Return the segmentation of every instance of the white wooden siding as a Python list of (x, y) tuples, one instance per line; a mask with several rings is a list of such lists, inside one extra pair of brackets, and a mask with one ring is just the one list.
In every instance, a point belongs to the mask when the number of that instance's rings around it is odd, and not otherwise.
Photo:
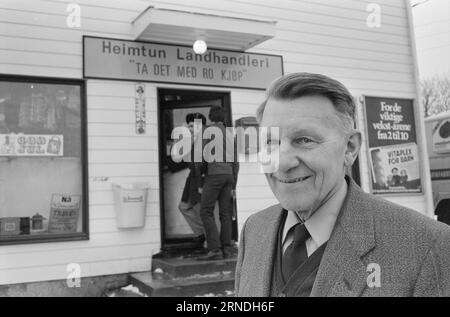
[[(303, 71), (323, 73), (337, 78), (349, 87), (354, 96), (373, 95), (412, 98), (416, 97), (414, 66), (406, 8), (404, 0), (376, 0), (382, 6), (382, 28), (370, 28), (366, 26), (368, 0), (207, 0), (164, 0), (156, 1), (134, 0), (0, 0), (0, 74), (10, 74), (78, 78), (82, 78), (82, 35), (132, 39), (131, 22), (149, 5), (164, 8), (278, 21), (276, 37), (254, 48), (251, 52), (284, 55), (284, 73)], [(156, 87), (193, 88), (189, 86), (160, 85), (153, 83), (146, 84), (147, 134), (139, 136), (134, 133), (134, 82), (88, 80), (87, 85), (90, 230), (90, 240), (81, 242), (4, 246), (0, 247), (0, 284), (17, 283), (42, 280), (63, 279), (67, 277), (66, 265), (73, 262), (81, 264), (83, 276), (100, 275), (146, 270), (150, 268), (151, 255), (160, 249), (157, 106)], [(149, 182), (151, 186), (147, 208), (146, 227), (140, 230), (121, 231), (115, 227), (111, 183), (136, 182)], [(256, 164), (244, 163), (241, 167), (237, 193), (238, 199), (239, 222), (240, 228), (249, 215), (276, 202)], [(264, 98), (264, 92), (241, 89), (204, 88), (231, 92), (233, 120), (246, 116), (253, 116), (258, 105)], [(67, 5), (74, 2), (81, 5), (81, 29), (66, 27)], [(424, 212), (426, 208), (426, 200), (420, 196), (394, 197), (389, 199)], [(365, 147), (361, 154), (361, 176), (364, 189), (368, 190), (369, 174)], [(358, 125), (363, 129), (362, 108), (358, 107)]]

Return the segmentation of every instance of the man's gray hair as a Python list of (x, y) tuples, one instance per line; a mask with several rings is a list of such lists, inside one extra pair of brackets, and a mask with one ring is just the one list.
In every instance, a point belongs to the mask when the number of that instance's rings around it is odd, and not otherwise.
[(347, 132), (354, 128), (354, 121), (356, 108), (354, 100), (347, 88), (343, 84), (336, 80), (320, 74), (304, 73), (293, 73), (279, 78), (272, 82), (266, 92), (266, 100), (261, 104), (257, 110), (256, 115), (258, 122), (261, 123), (266, 105), (269, 99), (292, 100), (305, 96), (323, 96), (329, 99), (333, 104), (337, 113), (342, 120), (345, 131)]

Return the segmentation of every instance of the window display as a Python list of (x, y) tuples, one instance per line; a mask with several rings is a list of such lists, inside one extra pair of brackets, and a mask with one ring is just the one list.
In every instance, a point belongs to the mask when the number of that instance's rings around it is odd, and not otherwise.
[(85, 121), (83, 107), (84, 82), (80, 81), (27, 78), (0, 78), (0, 244), (46, 240), (87, 238), (86, 207), (84, 193), (86, 172), (84, 163), (85, 145), (84, 138)]

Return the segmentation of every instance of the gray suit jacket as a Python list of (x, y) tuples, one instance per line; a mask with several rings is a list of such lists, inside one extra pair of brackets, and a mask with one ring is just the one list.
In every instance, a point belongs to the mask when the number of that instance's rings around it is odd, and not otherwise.
[[(430, 219), (416, 212), (363, 192), (354, 181), (350, 179), (348, 192), (322, 259), (312, 291), (311, 296), (450, 296), (450, 226)], [(236, 272), (236, 296), (265, 297), (270, 295), (272, 272), (277, 234), (281, 219), (282, 207), (276, 205), (250, 216), (242, 229)]]

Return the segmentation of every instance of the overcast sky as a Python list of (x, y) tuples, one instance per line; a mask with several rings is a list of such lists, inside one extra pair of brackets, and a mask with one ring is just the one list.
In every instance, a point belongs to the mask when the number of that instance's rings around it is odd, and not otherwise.
[(419, 70), (421, 78), (427, 78), (437, 74), (447, 73), (450, 77), (450, 0), (413, 0), (412, 3), (423, 3), (413, 7), (413, 11), (416, 39), (416, 43), (418, 55)]

